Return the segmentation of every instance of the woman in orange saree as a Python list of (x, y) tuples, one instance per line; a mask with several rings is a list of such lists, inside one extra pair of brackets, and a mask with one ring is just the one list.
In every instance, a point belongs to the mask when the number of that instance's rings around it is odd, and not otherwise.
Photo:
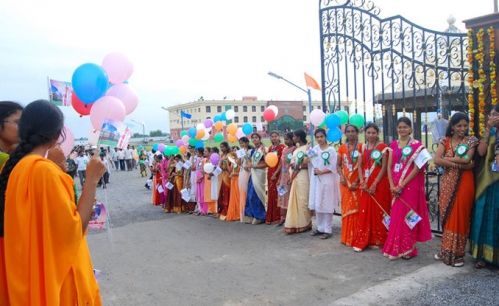
[(468, 136), (469, 124), (469, 117), (463, 113), (457, 112), (451, 118), (446, 133), (446, 137), (442, 140), (437, 149), (435, 156), (435, 164), (444, 167), (444, 173), (441, 178), (439, 200), (439, 206), (442, 224), (443, 224), (443, 233), (440, 252), (435, 255), (435, 259), (441, 260), (446, 264), (456, 267), (460, 267), (464, 265), (465, 248), (469, 233), (474, 197), (473, 157), (478, 141), (476, 137)]
[(358, 138), (359, 130), (356, 126), (350, 125), (346, 125), (345, 130), (345, 134), (347, 138), (347, 142), (341, 145), (338, 150), (338, 163), (337, 168), (340, 175), (341, 210), (341, 215), (342, 219), (341, 224), (341, 242), (347, 246), (352, 246), (357, 223), (359, 207), (359, 197), (360, 197), (358, 188), (359, 184), (358, 168), (358, 160), (361, 152), (362, 144), (358, 143)]
[(240, 206), (239, 189), (238, 184), (239, 186), (239, 174), (240, 168), (237, 163), (237, 156), (235, 152), (230, 152), (228, 155), (228, 167), (230, 182), (230, 196), (227, 214), (226, 221), (240, 221)]

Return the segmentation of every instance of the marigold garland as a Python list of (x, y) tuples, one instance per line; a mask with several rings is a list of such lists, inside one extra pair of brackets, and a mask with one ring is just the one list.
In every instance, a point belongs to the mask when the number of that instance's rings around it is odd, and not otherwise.
[(493, 27), (489, 27), (487, 31), (488, 31), (489, 39), (489, 55), (490, 83), (490, 87), (491, 103), (492, 107), (496, 105), (497, 101), (496, 75), (495, 52), (495, 31)]
[(477, 34), (477, 39), (478, 51), (476, 57), (478, 64), (478, 92), (479, 90), (478, 97), (478, 118), (479, 116), (478, 129), (480, 135), (485, 128), (485, 94), (484, 85), (487, 79), (485, 72), (484, 65), (485, 60), (484, 45), (484, 34), (485, 32), (482, 27)]
[(468, 66), (469, 64), (468, 71), (468, 75), (467, 77), (469, 89), (468, 96), (468, 105), (469, 121), (470, 119), (469, 126), (470, 134), (474, 136), (474, 116), (475, 112), (474, 103), (474, 90), (475, 84), (474, 80), (473, 59), (473, 54), (475, 51), (473, 48), (473, 30), (469, 29), (467, 34), (468, 34), (467, 58)]

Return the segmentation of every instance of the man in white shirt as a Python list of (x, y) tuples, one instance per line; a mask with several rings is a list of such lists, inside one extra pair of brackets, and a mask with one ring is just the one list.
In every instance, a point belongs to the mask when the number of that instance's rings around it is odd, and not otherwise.
[(125, 159), (127, 170), (130, 171), (132, 170), (132, 164), (133, 154), (133, 150), (129, 147), (131, 146), (127, 146), (127, 149), (124, 150), (125, 155)]
[(115, 146), (114, 150), (111, 151), (111, 157), (114, 167), (114, 168), (117, 172), (119, 169), (118, 151), (118, 150), (117, 146), (116, 148)]
[(121, 171), (125, 171), (125, 153), (123, 149), (119, 149), (118, 153), (118, 157), (120, 168)]
[(75, 161), (77, 165), (77, 171), (81, 186), (83, 188), (86, 176), (86, 170), (89, 159), (85, 154), (86, 153), (82, 150), (78, 153), (78, 157), (75, 160)]

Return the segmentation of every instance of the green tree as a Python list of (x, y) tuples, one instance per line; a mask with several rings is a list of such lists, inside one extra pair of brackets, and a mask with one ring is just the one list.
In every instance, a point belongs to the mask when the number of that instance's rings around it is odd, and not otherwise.
[(159, 137), (164, 135), (164, 133), (160, 130), (153, 130), (155, 131), (150, 131), (150, 137)]

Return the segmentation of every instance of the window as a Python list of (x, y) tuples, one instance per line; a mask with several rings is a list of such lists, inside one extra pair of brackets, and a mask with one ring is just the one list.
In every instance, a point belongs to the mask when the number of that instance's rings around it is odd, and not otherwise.
[(252, 122), (255, 123), (256, 121), (256, 116), (252, 116)]
[(303, 117), (303, 121), (306, 121), (307, 120), (307, 116), (305, 114)]
[(238, 106), (234, 106), (234, 112), (238, 112)]
[(248, 117), (246, 116), (244, 116), (243, 121), (244, 123), (248, 122)]
[(211, 112), (211, 107), (210, 106), (206, 106), (206, 112), (209, 113)]
[(262, 105), (261, 108), (261, 112), (264, 112), (265, 110), (265, 106)]
[(261, 122), (264, 122), (264, 119), (262, 115), (261, 118)]
[(252, 106), (252, 112), (256, 112), (256, 106)]
[(306, 110), (306, 106), (303, 106), (303, 110), (305, 113)]
[(234, 122), (237, 123), (239, 122), (239, 117), (237, 116), (234, 117)]
[(222, 112), (222, 107), (221, 106), (217, 106), (217, 111), (218, 113)]
[(321, 107), (322, 106), (317, 106), (317, 110), (318, 108), (320, 111)]
[(201, 112), (201, 108), (199, 106), (198, 111), (199, 112)]
[(247, 112), (248, 110), (247, 111), (247, 106), (243, 106), (243, 112)]

